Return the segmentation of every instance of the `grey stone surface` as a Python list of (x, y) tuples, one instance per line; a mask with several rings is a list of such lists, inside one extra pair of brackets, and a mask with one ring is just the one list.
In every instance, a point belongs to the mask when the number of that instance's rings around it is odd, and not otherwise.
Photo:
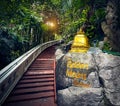
[[(57, 89), (63, 89), (69, 86), (71, 86), (74, 79), (72, 78), (68, 78), (70, 77), (66, 76), (67, 64), (67, 59), (70, 58), (74, 61), (72, 62), (78, 62), (86, 64), (88, 64), (88, 70), (82, 69), (77, 70), (79, 71), (87, 74), (87, 78), (88, 76), (90, 77), (86, 79), (88, 80), (81, 81), (92, 85), (90, 86), (92, 87), (100, 87), (99, 81), (96, 71), (97, 70), (95, 66), (95, 62), (94, 62), (92, 54), (88, 54), (82, 53), (83, 54), (79, 53), (68, 53), (64, 55), (62, 55), (62, 56), (61, 55), (62, 53), (58, 55), (58, 57), (61, 56), (61, 57), (57, 62), (56, 71), (56, 77)], [(96, 73), (91, 73), (91, 72), (95, 72)]]
[[(110, 106), (108, 105), (116, 106), (120, 106), (120, 83), (119, 85), (120, 79), (120, 58), (119, 56), (115, 56), (108, 54), (99, 52), (101, 53), (97, 54), (87, 53), (82, 54), (78, 53), (68, 53), (63, 55), (57, 62), (56, 72), (57, 88), (58, 100), (59, 106)], [(87, 80), (83, 81), (86, 83), (86, 82), (90, 84), (91, 86), (91, 88), (87, 88), (75, 87), (72, 86), (73, 78), (70, 78), (66, 76), (67, 63), (67, 59), (71, 57), (73, 61), (78, 62), (90, 64), (89, 65), (87, 72), (88, 72)], [(97, 94), (95, 97), (95, 93), (97, 89), (99, 89), (98, 92), (101, 88), (100, 89), (101, 84), (104, 92), (104, 98), (105, 99), (101, 100), (102, 99), (96, 100), (97, 96), (99, 99), (99, 97)], [(101, 104), (98, 104), (98, 100), (103, 102), (99, 102)], [(93, 92), (91, 93), (87, 93), (90, 92), (93, 90)], [(82, 71), (84, 71), (83, 69)], [(82, 83), (82, 80), (81, 81)], [(79, 102), (80, 101), (82, 102)]]
[(63, 56), (57, 61), (56, 70), (56, 85), (57, 89), (63, 89), (67, 87), (72, 85), (72, 80), (70, 78), (66, 77), (66, 60), (64, 56)]
[(120, 83), (119, 85), (120, 79), (120, 58), (119, 56), (115, 56), (106, 54), (103, 54), (103, 53), (99, 55), (100, 61), (99, 66), (100, 72), (99, 70), (99, 75), (103, 82), (103, 86), (105, 93), (106, 98), (108, 99), (111, 104), (116, 106), (120, 106)]
[(102, 53), (102, 50), (98, 47), (90, 47), (87, 53), (92, 54), (97, 54)]
[(88, 80), (91, 86), (91, 87), (95, 88), (99, 88), (100, 86), (99, 77), (97, 72), (91, 72), (88, 76), (87, 80)]
[(82, 89), (84, 88), (74, 87), (73, 86), (62, 90), (60, 90), (58, 92), (58, 97), (57, 95), (58, 99), (57, 97), (58, 101), (58, 106), (99, 106), (99, 105), (101, 102), (103, 98), (102, 92), (102, 88), (86, 88)]
[(95, 55), (95, 58), (100, 69), (104, 68), (105, 69), (109, 69), (113, 67), (119, 66), (120, 64), (120, 57), (119, 56), (115, 56), (110, 54), (104, 53), (100, 53), (99, 55)]
[(98, 44), (99, 49), (102, 50), (104, 46), (104, 41), (100, 41)]
[(64, 54), (62, 50), (63, 49), (58, 48), (60, 49), (57, 49), (55, 53), (56, 61), (60, 60), (61, 57), (65, 55)]

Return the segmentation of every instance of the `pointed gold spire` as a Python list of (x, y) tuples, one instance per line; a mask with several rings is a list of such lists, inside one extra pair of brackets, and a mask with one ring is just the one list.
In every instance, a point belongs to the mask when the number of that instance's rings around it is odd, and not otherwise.
[(87, 52), (90, 46), (89, 45), (88, 39), (83, 30), (80, 28), (80, 29), (77, 33), (77, 35), (75, 35), (74, 39), (70, 52), (77, 52), (80, 53), (78, 52), (83, 53)]
[(85, 33), (82, 29), (81, 27), (80, 29), (77, 33), (77, 35), (80, 34), (85, 34)]

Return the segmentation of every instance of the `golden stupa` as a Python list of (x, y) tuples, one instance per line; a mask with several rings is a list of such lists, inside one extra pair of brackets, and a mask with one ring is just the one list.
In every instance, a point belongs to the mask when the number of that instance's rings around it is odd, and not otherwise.
[(74, 40), (72, 44), (71, 49), (69, 52), (73, 52), (82, 53), (86, 53), (88, 50), (90, 46), (88, 40), (88, 39), (83, 30), (81, 28), (78, 33), (77, 31), (77, 35), (75, 35)]

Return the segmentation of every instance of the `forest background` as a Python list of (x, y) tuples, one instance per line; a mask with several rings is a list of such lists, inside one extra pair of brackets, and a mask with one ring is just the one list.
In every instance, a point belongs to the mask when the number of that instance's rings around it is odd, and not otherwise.
[(83, 28), (89, 40), (92, 47), (93, 42), (96, 40), (97, 42), (102, 41), (107, 37), (107, 39), (105, 43), (104, 44), (103, 50), (109, 50), (118, 52), (120, 51), (120, 47), (118, 46), (120, 42), (119, 37), (120, 33), (119, 28), (120, 18), (119, 7), (120, 1), (118, 0), (0, 0), (0, 69), (1, 69), (21, 55), (30, 49), (36, 46), (36, 45), (41, 44), (48, 41), (60, 39), (64, 39), (66, 43), (72, 40), (73, 40), (74, 36), (81, 26)]

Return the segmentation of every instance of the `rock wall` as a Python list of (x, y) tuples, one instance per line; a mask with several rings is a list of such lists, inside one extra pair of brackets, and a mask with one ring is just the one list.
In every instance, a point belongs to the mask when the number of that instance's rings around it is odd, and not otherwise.
[(119, 85), (120, 79), (120, 57), (106, 54), (103, 53), (99, 54), (97, 57), (96, 55), (96, 59), (99, 59), (98, 63), (99, 71), (99, 77), (102, 79), (104, 91), (105, 92), (105, 96), (108, 101), (109, 102), (113, 105), (118, 106), (120, 106), (120, 83)]
[[(120, 87), (119, 83), (120, 79), (120, 57), (106, 54), (104, 53), (95, 54), (89, 53), (83, 54), (79, 53), (79, 54), (72, 53), (69, 53), (65, 54), (59, 54), (59, 57), (62, 57), (57, 60), (56, 74), (57, 94), (57, 98), (58, 106), (120, 106)], [(87, 71), (87, 73), (88, 71), (86, 80), (80, 80), (80, 82), (87, 83), (91, 85), (89, 87), (77, 86), (73, 83), (75, 79), (66, 75), (68, 58), (71, 58), (76, 61), (79, 60), (82, 62), (87, 63), (89, 66)], [(57, 54), (56, 58), (58, 56)], [(82, 71), (84, 71), (83, 68)]]
[(103, 97), (102, 94), (102, 88), (98, 89), (99, 88), (83, 88), (85, 89), (78, 87), (72, 87), (74, 86), (61, 90), (58, 90), (58, 96), (57, 94), (58, 98), (58, 106), (99, 106), (99, 105), (101, 102)]
[(101, 26), (104, 33), (107, 37), (110, 44), (113, 50), (116, 51), (120, 52), (120, 44), (119, 46), (120, 40), (120, 36), (119, 38), (120, 34), (120, 24), (119, 26), (120, 20), (120, 16), (119, 12), (120, 8), (119, 4), (120, 6), (120, 1), (118, 0), (109, 0), (108, 5), (107, 3), (106, 14), (105, 21), (101, 23)]

